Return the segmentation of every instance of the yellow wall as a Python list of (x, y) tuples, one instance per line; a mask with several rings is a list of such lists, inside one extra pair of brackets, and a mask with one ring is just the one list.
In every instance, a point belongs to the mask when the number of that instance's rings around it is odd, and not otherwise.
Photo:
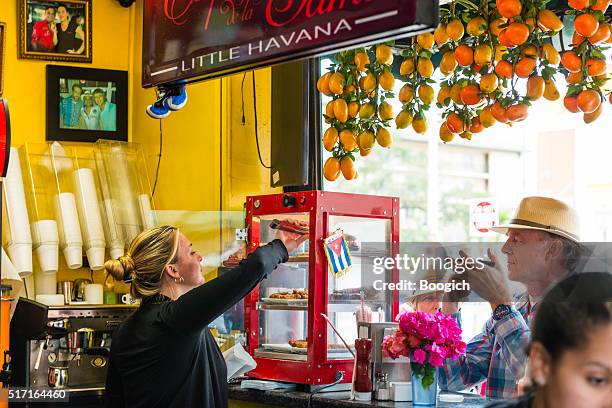
[[(269, 187), (269, 172), (259, 165), (254, 135), (251, 77), (249, 72), (244, 88), (246, 126), (241, 123), (241, 90), (242, 74), (188, 86), (189, 100), (185, 108), (162, 120), (163, 148), (158, 182), (154, 198), (154, 207), (168, 212), (162, 218), (181, 227), (201, 252), (208, 253), (221, 251), (225, 243), (232, 242), (236, 219), (241, 214), (219, 214), (219, 210), (240, 212), (246, 195), (273, 192)], [(155, 89), (141, 89), (142, 33), (143, 2), (138, 1), (128, 9), (121, 7), (113, 0), (95, 1), (93, 5), (93, 64), (79, 64), (21, 59), (17, 59), (17, 1), (2, 1), (0, 20), (7, 24), (4, 82), (4, 98), (8, 99), (10, 105), (13, 147), (27, 143), (41, 143), (45, 141), (45, 66), (49, 64), (68, 65), (129, 71), (129, 140), (143, 144), (149, 170), (149, 177), (153, 183), (159, 148), (159, 121), (148, 118), (144, 109), (155, 100)], [(270, 69), (263, 69), (256, 72), (260, 146), (265, 164), (269, 164), (270, 102)], [(90, 276), (88, 270), (73, 271), (67, 270), (60, 255), (59, 280)], [(224, 228), (223, 242), (219, 242), (220, 224)], [(104, 279), (102, 272), (95, 272), (94, 280)]]

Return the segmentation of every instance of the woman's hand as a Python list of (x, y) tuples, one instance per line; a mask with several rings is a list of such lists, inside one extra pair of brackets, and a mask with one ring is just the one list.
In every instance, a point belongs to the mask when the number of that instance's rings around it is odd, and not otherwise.
[[(309, 235), (307, 234), (302, 235), (281, 230), (277, 229), (275, 233), (275, 239), (281, 240), (284, 244), (286, 248), (289, 253), (293, 251), (309, 238)], [(301, 227), (308, 227), (308, 223), (290, 220), (284, 220), (287, 222), (296, 226)]]

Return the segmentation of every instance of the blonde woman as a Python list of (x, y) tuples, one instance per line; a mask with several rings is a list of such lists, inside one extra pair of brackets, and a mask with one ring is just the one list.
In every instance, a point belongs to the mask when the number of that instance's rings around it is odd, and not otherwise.
[(209, 323), (246, 295), (280, 263), (287, 261), (289, 253), (307, 238), (277, 230), (275, 240), (257, 249), (231, 271), (209, 282), (204, 282), (200, 266), (202, 258), (193, 248), (189, 240), (174, 227), (164, 226), (144, 231), (132, 241), (127, 253), (117, 260), (108, 261), (105, 265), (106, 271), (118, 280), (131, 281), (131, 295), (142, 300), (139, 308), (113, 334), (106, 385), (106, 407), (181, 408), (190, 407), (223, 408), (228, 406), (227, 395), (226, 366), (221, 352), (207, 327)]

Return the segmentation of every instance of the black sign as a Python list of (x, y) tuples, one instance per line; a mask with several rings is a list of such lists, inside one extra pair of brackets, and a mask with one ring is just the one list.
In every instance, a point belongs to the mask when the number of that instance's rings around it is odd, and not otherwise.
[(181, 80), (189, 82), (210, 78), (296, 59), (311, 57), (356, 46), (369, 44), (431, 30), (438, 22), (438, 0), (146, 0), (144, 7), (142, 87), (149, 87)]

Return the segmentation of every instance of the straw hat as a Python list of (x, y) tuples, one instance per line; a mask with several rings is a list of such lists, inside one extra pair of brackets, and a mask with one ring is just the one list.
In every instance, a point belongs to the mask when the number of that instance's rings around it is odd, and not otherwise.
[(558, 200), (546, 197), (527, 197), (522, 199), (513, 217), (508, 224), (490, 228), (495, 232), (506, 234), (509, 228), (540, 230), (561, 236), (575, 242), (579, 242), (579, 222), (577, 213), (573, 208)]

